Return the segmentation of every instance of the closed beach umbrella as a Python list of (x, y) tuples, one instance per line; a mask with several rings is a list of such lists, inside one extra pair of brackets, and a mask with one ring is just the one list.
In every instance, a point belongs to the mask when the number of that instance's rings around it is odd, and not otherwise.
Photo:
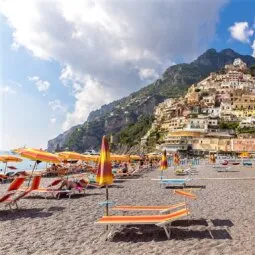
[(22, 149), (14, 150), (21, 156), (29, 159), (35, 161), (35, 162), (30, 179), (29, 178), (28, 186), (30, 183), (30, 181), (37, 164), (41, 162), (42, 161), (44, 162), (59, 163), (61, 162), (61, 159), (56, 155), (42, 150), (29, 148), (24, 148)]
[(113, 182), (113, 177), (111, 164), (110, 155), (109, 145), (107, 140), (105, 136), (103, 136), (102, 141), (100, 155), (98, 168), (97, 175), (96, 179), (100, 186), (101, 185), (105, 185), (106, 187), (106, 215), (108, 215), (108, 205), (109, 201), (108, 200), (109, 196), (108, 191), (108, 185), (112, 184)]
[(161, 180), (163, 176), (163, 170), (166, 170), (168, 167), (167, 158), (166, 154), (166, 150), (165, 149), (162, 155), (160, 166), (161, 172)]
[(0, 161), (1, 161), (6, 164), (5, 166), (4, 175), (6, 172), (8, 162), (21, 162), (22, 160), (21, 158), (11, 155), (1, 155), (0, 157)]
[(176, 152), (174, 155), (174, 159), (173, 159), (175, 167), (176, 165), (177, 167), (180, 163), (180, 157)]

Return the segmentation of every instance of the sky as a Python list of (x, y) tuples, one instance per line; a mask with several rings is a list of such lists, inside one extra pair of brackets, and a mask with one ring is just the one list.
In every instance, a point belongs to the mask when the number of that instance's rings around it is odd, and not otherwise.
[(73, 126), (84, 122), (92, 110), (98, 109), (102, 105), (125, 96), (151, 83), (161, 76), (166, 68), (177, 63), (192, 61), (209, 48), (214, 48), (219, 51), (226, 48), (231, 48), (240, 53), (255, 56), (255, 0), (143, 0), (139, 1), (131, 0), (110, 0), (106, 1), (84, 0), (0, 0), (0, 149), (12, 149), (22, 146), (42, 148), (46, 148), (48, 140), (53, 138)]

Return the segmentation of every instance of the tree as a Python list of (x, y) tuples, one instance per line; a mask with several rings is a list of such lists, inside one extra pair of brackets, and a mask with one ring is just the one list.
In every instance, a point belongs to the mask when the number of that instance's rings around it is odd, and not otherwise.
[(250, 68), (250, 72), (252, 76), (255, 76), (255, 65), (252, 65)]

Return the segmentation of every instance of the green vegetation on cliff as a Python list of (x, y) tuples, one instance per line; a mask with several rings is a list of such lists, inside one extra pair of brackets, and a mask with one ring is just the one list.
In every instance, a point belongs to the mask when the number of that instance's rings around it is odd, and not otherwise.
[(143, 116), (143, 117), (139, 119), (136, 123), (130, 124), (124, 128), (118, 133), (116, 135), (118, 138), (118, 142), (121, 144), (127, 145), (130, 147), (131, 147), (140, 143), (140, 139), (147, 133), (150, 128), (153, 121), (153, 117), (151, 116)]

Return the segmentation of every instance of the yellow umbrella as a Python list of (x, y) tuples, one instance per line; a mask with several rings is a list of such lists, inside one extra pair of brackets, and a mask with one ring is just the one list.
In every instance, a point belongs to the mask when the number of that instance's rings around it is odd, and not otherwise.
[(0, 157), (0, 161), (1, 161), (6, 164), (5, 166), (4, 175), (6, 172), (8, 162), (21, 162), (22, 160), (21, 158), (11, 155), (1, 155)]
[(84, 159), (84, 155), (76, 152), (63, 151), (65, 152), (60, 152), (56, 154), (62, 159), (65, 160), (82, 160)]
[(100, 186), (101, 185), (106, 185), (106, 215), (108, 215), (108, 206), (109, 200), (108, 202), (109, 197), (108, 192), (108, 185), (112, 184), (113, 182), (113, 177), (111, 164), (110, 155), (109, 145), (107, 140), (105, 136), (103, 136), (102, 140), (100, 156), (98, 168), (97, 175), (96, 179)]
[(111, 162), (112, 161), (116, 160), (117, 161), (128, 161), (129, 159), (128, 155), (123, 155), (111, 154), (110, 157)]
[(130, 159), (133, 160), (140, 160), (142, 158), (138, 155), (130, 155)]
[(83, 156), (82, 159), (84, 161), (92, 161), (97, 162), (99, 160), (99, 156), (97, 155), (81, 155)]
[(29, 159), (35, 161), (35, 162), (30, 179), (29, 180), (28, 185), (30, 184), (31, 178), (38, 162), (39, 161), (49, 162), (54, 163), (61, 163), (61, 159), (56, 155), (42, 150), (29, 148), (23, 148), (21, 149), (14, 150), (21, 156)]

